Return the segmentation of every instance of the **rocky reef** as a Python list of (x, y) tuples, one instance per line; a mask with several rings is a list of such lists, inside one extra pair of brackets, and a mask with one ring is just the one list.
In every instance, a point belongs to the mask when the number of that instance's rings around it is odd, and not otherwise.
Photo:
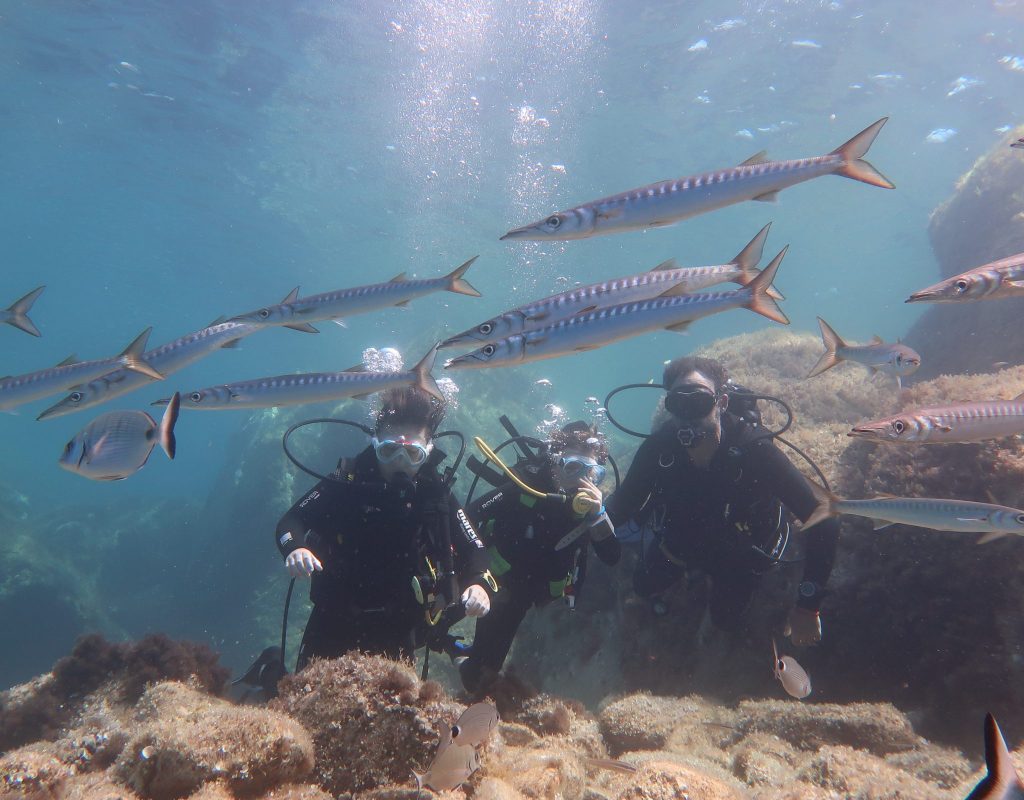
[[(939, 268), (935, 282), (991, 261), (1024, 252), (1024, 162), (1019, 151), (1010, 149), (1009, 144), (1024, 135), (1024, 125), (1010, 132), (977, 161), (958, 181), (951, 197), (933, 212), (929, 224), (929, 235)], [(1019, 299), (943, 304), (928, 308), (908, 334), (908, 339), (924, 358), (917, 378), (933, 377), (943, 373), (987, 372), (995, 362), (1021, 363), (1024, 350), (1024, 332), (1019, 324), (1022, 306)]]
[[(62, 725), (17, 748), (0, 751), (0, 798), (162, 800), (319, 800), (330, 797), (358, 800), (413, 800), (417, 795), (412, 771), (425, 772), (436, 750), (441, 722), (451, 723), (465, 707), (434, 682), (421, 682), (409, 665), (352, 653), (339, 659), (319, 662), (283, 682), (281, 696), (267, 707), (239, 706), (211, 694), (201, 670), (190, 676), (147, 683), (141, 695), (125, 689), (132, 679), (128, 668), (110, 670), (95, 689), (72, 700)], [(701, 696), (669, 697), (634, 694), (607, 699), (593, 715), (575, 701), (523, 692), (503, 695), (501, 722), (481, 752), (481, 767), (463, 787), (439, 796), (480, 800), (792, 800), (960, 800), (979, 775), (959, 752), (931, 744), (917, 735), (906, 716), (886, 704), (806, 704), (782, 700), (746, 701), (728, 707)], [(54, 678), (51, 674), (0, 695), (0, 706), (8, 711), (26, 704)]]

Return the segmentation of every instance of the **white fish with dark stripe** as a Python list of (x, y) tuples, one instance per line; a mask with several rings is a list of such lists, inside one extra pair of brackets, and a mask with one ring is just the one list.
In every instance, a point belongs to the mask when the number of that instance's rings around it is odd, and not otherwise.
[(896, 523), (942, 531), (985, 534), (978, 543), (985, 543), (1009, 534), (1024, 536), (1024, 510), (995, 504), (951, 499), (919, 498), (885, 496), (859, 500), (843, 499), (813, 482), (809, 482), (819, 505), (802, 526), (807, 529), (828, 518), (843, 515), (859, 516), (872, 520), (874, 530), (880, 530)]
[(905, 302), (944, 303), (1018, 297), (1024, 295), (1024, 252), (974, 268), (952, 277), (912, 294)]
[(839, 175), (880, 187), (892, 189), (894, 185), (863, 158), (888, 118), (882, 118), (833, 151), (823, 156), (787, 161), (767, 161), (763, 151), (737, 166), (693, 176), (660, 182), (586, 203), (551, 215), (534, 223), (509, 231), (500, 239), (549, 240), (571, 240), (612, 233), (671, 225), (684, 219), (748, 200), (774, 201), (783, 189), (825, 175)]
[(310, 333), (319, 332), (310, 322), (332, 320), (341, 324), (344, 318), (395, 306), (406, 307), (411, 300), (439, 291), (445, 291), (477, 297), (482, 295), (463, 277), (478, 257), (473, 257), (445, 276), (427, 279), (409, 279), (404, 272), (385, 282), (313, 295), (300, 299), (297, 286), (281, 303), (234, 317), (232, 321), (281, 326)]
[(1024, 433), (1024, 393), (1010, 400), (996, 400), (909, 409), (895, 415), (859, 424), (849, 432), (848, 436), (886, 442), (911, 443), (967, 443), (991, 440)]
[(964, 800), (1024, 800), (1024, 783), (1014, 765), (1011, 755), (1001, 731), (993, 715), (989, 712), (986, 716), (984, 725), (985, 755), (987, 774)]
[(0, 410), (8, 410), (94, 379), (121, 367), (129, 374), (136, 376), (141, 384), (162, 379), (164, 375), (144, 360), (144, 349), (152, 328), (147, 328), (116, 357), (89, 361), (76, 361), (74, 355), (54, 367), (20, 375), (0, 378)]
[(98, 417), (68, 442), (58, 463), (64, 469), (92, 480), (106, 481), (123, 480), (136, 472), (145, 465), (154, 447), (159, 444), (170, 459), (174, 460), (176, 449), (174, 431), (179, 409), (179, 395), (175, 394), (170, 400), (159, 424), (145, 411), (124, 411), (108, 412)]
[[(255, 324), (228, 321), (215, 323), (201, 330), (179, 338), (142, 354), (141, 359), (164, 375), (171, 375), (196, 362), (220, 348), (230, 348), (236, 346), (240, 340), (263, 327)], [(93, 379), (73, 385), (74, 391), (38, 416), (39, 420), (62, 416), (91, 408), (125, 395), (146, 385), (148, 381), (128, 370), (118, 369)]]
[(901, 378), (913, 374), (920, 366), (922, 357), (915, 351), (902, 343), (888, 344), (876, 335), (868, 345), (848, 345), (822, 318), (818, 318), (825, 351), (811, 370), (807, 377), (816, 376), (844, 361), (851, 361), (865, 366), (874, 374), (881, 372), (896, 377), (898, 384), (902, 387)]
[[(730, 263), (722, 265), (680, 268), (672, 259), (646, 272), (580, 287), (545, 298), (505, 312), (442, 342), (441, 348), (473, 342), (481, 344), (550, 325), (555, 321), (577, 314), (624, 303), (651, 299), (674, 287), (686, 292), (693, 292), (728, 281), (746, 285), (760, 272), (755, 268), (761, 257), (770, 225), (765, 226)], [(775, 299), (784, 299), (772, 288), (769, 292)]]
[(5, 309), (0, 310), (0, 323), (8, 324), (38, 338), (41, 334), (27, 314), (37, 299), (45, 289), (45, 286), (40, 286), (30, 292)]
[(543, 328), (507, 337), (496, 342), (487, 344), (467, 354), (450, 359), (446, 364), (446, 369), (482, 368), (526, 363), (594, 349), (618, 341), (660, 329), (682, 332), (695, 320), (720, 312), (743, 307), (786, 325), (789, 321), (767, 291), (787, 250), (785, 248), (748, 286), (732, 292), (686, 294), (676, 295), (672, 289), (655, 299), (618, 305), (569, 317)]
[[(323, 373), (302, 373), (269, 377), (214, 386), (183, 393), (183, 409), (211, 411), (278, 407), (337, 401), (348, 398), (362, 399), (372, 394), (398, 387), (416, 386), (443, 401), (443, 396), (430, 373), (436, 355), (437, 345), (412, 370), (393, 372), (369, 372), (358, 365), (346, 371)], [(154, 405), (166, 404), (167, 399), (156, 401)]]

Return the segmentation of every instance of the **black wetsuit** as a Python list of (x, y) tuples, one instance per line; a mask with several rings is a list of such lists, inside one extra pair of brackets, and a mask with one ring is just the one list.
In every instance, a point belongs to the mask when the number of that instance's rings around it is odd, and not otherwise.
[[(442, 571), (452, 552), (461, 590), (475, 582), (485, 586), (483, 574), (487, 569), (487, 553), (457, 501), (441, 483), (435, 467), (444, 457), (437, 449), (414, 480), (383, 481), (373, 449), (368, 448), (353, 459), (343, 459), (334, 475), (338, 480), (321, 481), (292, 506), (277, 525), (276, 542), (283, 557), (302, 546), (312, 551), (323, 565), (323, 572), (313, 572), (310, 597), (314, 606), (303, 637), (298, 659), (299, 670), (313, 657), (336, 657), (353, 648), (399, 658), (410, 658), (427, 631), (425, 607), (416, 599), (411, 578), (428, 574), (427, 557)], [(451, 545), (445, 554), (445, 527)]]
[[(585, 570), (588, 543), (592, 545), (599, 558), (612, 566), (620, 558), (620, 547), (606, 513), (590, 520), (574, 513), (569, 503), (558, 504), (533, 497), (510, 482), (472, 502), (468, 510), (470, 518), (487, 541), (491, 572), (500, 585), (489, 614), (477, 620), (472, 648), (468, 659), (460, 668), (463, 683), (471, 692), (481, 687), (481, 682), (500, 671), (519, 627), (530, 607), (548, 603), (557, 598), (569, 597), (574, 601)], [(554, 491), (554, 485), (538, 485), (538, 476), (532, 475), (526, 479), (532, 487), (545, 492)], [(570, 533), (576, 537), (560, 550), (555, 546)]]
[[(697, 467), (670, 431), (660, 431), (642, 443), (619, 490), (607, 502), (607, 511), (617, 527), (631, 520), (646, 524), (653, 533), (634, 575), (634, 590), (647, 598), (664, 591), (691, 568), (711, 576), (710, 614), (713, 623), (728, 630), (738, 627), (755, 589), (760, 574), (778, 563), (790, 532), (787, 511), (802, 521), (809, 517), (817, 505), (806, 478), (763, 432), (729, 413), (722, 414), (722, 442), (707, 468)], [(816, 612), (833, 566), (840, 523), (830, 518), (806, 532), (804, 577), (797, 605)]]

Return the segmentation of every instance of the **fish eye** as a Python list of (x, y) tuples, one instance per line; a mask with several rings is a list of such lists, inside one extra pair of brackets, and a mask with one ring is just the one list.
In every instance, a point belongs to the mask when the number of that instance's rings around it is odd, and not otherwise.
[(895, 360), (897, 364), (902, 364), (904, 359), (903, 360), (903, 355), (897, 353), (895, 356)]
[(562, 219), (557, 215), (553, 215), (547, 219), (545, 224), (550, 228), (556, 229), (562, 224)]
[(261, 319), (265, 319), (269, 318), (270, 314), (269, 309), (265, 308), (259, 311), (259, 315)]
[(906, 427), (905, 423), (901, 420), (895, 420), (892, 425), (894, 432), (898, 435), (902, 434), (905, 431)]
[(83, 393), (76, 391), (70, 394), (69, 398), (71, 401), (76, 403), (81, 401), (83, 398)]
[(486, 345), (482, 350), (482, 354), (489, 357), (495, 353), (496, 349), (494, 345)]
[(491, 322), (486, 322), (479, 326), (478, 331), (485, 335), (490, 334), (494, 328)]
[(780, 658), (777, 663), (777, 668), (779, 672), (781, 672), (785, 671), (786, 667), (785, 662)]
[(191, 402), (195, 403), (199, 403), (202, 399), (202, 393), (198, 391), (193, 391), (189, 396)]
[(955, 287), (959, 292), (963, 292), (967, 290), (969, 286), (969, 282), (965, 279), (960, 279), (955, 282)]
[(1016, 516), (1016, 520), (1017, 524), (1022, 525), (1024, 525), (1024, 514), (1021, 514)]

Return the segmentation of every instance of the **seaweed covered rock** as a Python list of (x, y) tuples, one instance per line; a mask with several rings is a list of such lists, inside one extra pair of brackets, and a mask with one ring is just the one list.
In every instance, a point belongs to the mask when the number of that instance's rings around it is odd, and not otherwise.
[(312, 734), (316, 755), (315, 782), (334, 795), (363, 791), (396, 784), (408, 784), (412, 781), (411, 769), (426, 772), (439, 739), (434, 723), (442, 718), (452, 723), (463, 708), (451, 702), (431, 682), (421, 683), (410, 666), (380, 657), (353, 652), (334, 660), (317, 660), (299, 674), (286, 677), (280, 685), (280, 695), (270, 706), (301, 722)]
[(923, 781), (859, 750), (843, 746), (826, 746), (821, 748), (799, 774), (798, 779), (828, 790), (851, 800), (938, 800), (944, 793), (937, 792), (935, 785)]
[(114, 768), (120, 780), (144, 797), (154, 800), (171, 800), (191, 793), (207, 782), (221, 781), (236, 795), (251, 795), (303, 779), (313, 769), (313, 742), (300, 724), (280, 713), (251, 707), (238, 707), (178, 683), (165, 682), (148, 689), (135, 708), (136, 725)]
[[(1024, 204), (1024, 161), (1017, 150), (1011, 150), (1007, 145), (1024, 134), (1023, 125), (1008, 134), (975, 162), (971, 169), (959, 179), (951, 197), (932, 212), (929, 224), (929, 236), (939, 267), (935, 282), (988, 262), (1024, 252), (1024, 214), (1020, 210)], [(993, 362), (1021, 363), (1024, 350), (1024, 332), (1019, 324), (1023, 300), (1015, 299), (946, 304), (929, 307), (913, 327), (909, 336), (922, 357), (919, 379), (944, 373), (963, 373), (990, 369)]]
[(673, 731), (683, 718), (698, 712), (700, 704), (691, 698), (662, 697), (645, 694), (633, 694), (615, 701), (602, 709), (599, 718), (601, 732), (613, 755), (636, 750), (661, 750), (666, 744)]
[(19, 749), (0, 757), (0, 797), (20, 797), (44, 800), (60, 798), (64, 783), (74, 774), (74, 769), (60, 759), (53, 744), (40, 742)]

